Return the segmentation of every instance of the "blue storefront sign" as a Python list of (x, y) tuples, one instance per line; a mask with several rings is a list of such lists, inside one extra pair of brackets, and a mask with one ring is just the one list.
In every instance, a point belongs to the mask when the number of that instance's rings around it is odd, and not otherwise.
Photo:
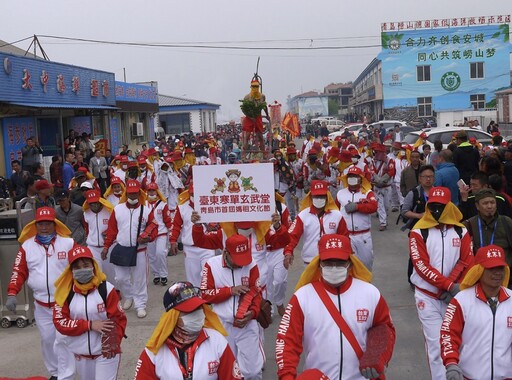
[(118, 153), (119, 149), (119, 128), (118, 119), (116, 118), (111, 118), (110, 121), (110, 148), (113, 154), (115, 155)]
[(116, 81), (115, 84), (115, 92), (116, 100), (123, 102), (149, 103), (158, 104), (158, 95), (157, 88), (145, 85), (134, 84)]
[(116, 102), (115, 93), (115, 78), (113, 73), (89, 69), (70, 65), (0, 53), (0, 102), (30, 107), (73, 108), (106, 108), (115, 107)]
[(14, 160), (22, 161), (22, 154), (21, 150), (26, 144), (26, 139), (31, 136), (34, 136), (36, 131), (35, 122), (35, 118), (2, 118), (2, 124), (4, 147), (4, 152), (5, 162), (7, 165)]

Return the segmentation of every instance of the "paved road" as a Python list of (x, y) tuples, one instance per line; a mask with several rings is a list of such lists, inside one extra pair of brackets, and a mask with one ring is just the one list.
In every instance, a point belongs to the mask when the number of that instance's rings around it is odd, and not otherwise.
[[(405, 278), (407, 259), (407, 237), (394, 223), (397, 213), (391, 214), (389, 229), (382, 232), (378, 231), (377, 219), (373, 217), (373, 239), (375, 254), (374, 283), (381, 291), (389, 304), (397, 332), (397, 340), (392, 361), (387, 371), (387, 379), (410, 379), (421, 380), (429, 378), (422, 333), (415, 309), (413, 293), (409, 288)], [(38, 375), (47, 376), (41, 357), (37, 329), (33, 324), (23, 329), (12, 327), (8, 329), (0, 329), (0, 377), (25, 377)], [(153, 329), (156, 325), (163, 310), (162, 299), (165, 288), (151, 284), (149, 288), (149, 303), (148, 314), (145, 319), (138, 319), (133, 310), (128, 311), (128, 326), (127, 330), (128, 340), (123, 342), (123, 353), (119, 375), (119, 380), (131, 379), (137, 359)], [(274, 359), (274, 343), (278, 322), (276, 320), (271, 327), (266, 330), (265, 350), (267, 355), (266, 367), (263, 378), (267, 380), (276, 379), (276, 367)], [(183, 255), (168, 258), (171, 282), (185, 279), (183, 261)], [(297, 261), (289, 273), (289, 282), (288, 297), (290, 296), (302, 270), (302, 266)]]

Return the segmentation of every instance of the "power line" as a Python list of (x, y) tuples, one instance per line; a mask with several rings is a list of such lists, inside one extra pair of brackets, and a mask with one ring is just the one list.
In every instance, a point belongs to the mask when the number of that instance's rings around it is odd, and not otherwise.
[(0, 48), (7, 46), (9, 46), (25, 41), (33, 38), (35, 36), (31, 36), (27, 37), (23, 39), (18, 40), (10, 43), (6, 43), (2, 45), (0, 45)]
[[(356, 49), (360, 49), (380, 47), (382, 44), (370, 45), (333, 46), (321, 46), (299, 47), (257, 47), (235, 46), (206, 45), (202, 44), (186, 45), (181, 44), (155, 43), (127, 42), (100, 40), (68, 37), (48, 35), (40, 35), (37, 37), (44, 38), (71, 41), (86, 42), (102, 44), (128, 46), (150, 47), (171, 48), (182, 48), (213, 49), (240, 50), (333, 50)], [(311, 41), (315, 40), (306, 40)]]

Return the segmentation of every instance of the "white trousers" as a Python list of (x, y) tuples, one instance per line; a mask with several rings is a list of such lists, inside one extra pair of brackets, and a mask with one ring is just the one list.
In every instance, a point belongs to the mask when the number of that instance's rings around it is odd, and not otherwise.
[(135, 267), (124, 267), (115, 265), (115, 276), (118, 287), (124, 299), (133, 299), (135, 308), (140, 309), (146, 308), (146, 304), (148, 299), (147, 286), (147, 282), (148, 268), (146, 250), (137, 253), (137, 263)]
[(268, 274), (268, 269), (269, 267), (267, 261), (267, 255), (266, 253), (264, 254), (252, 255), (253, 260), (255, 261), (258, 267), (260, 277), (259, 278), (262, 287), (266, 287)]
[(387, 217), (388, 209), (390, 202), (390, 187), (378, 188), (376, 187), (374, 192), (377, 198), (378, 203), (378, 207), (377, 211), (379, 219), (379, 224), (387, 226)]
[(268, 251), (267, 254), (268, 271), (267, 276), (267, 296), (271, 303), (275, 306), (284, 304), (287, 282), (288, 272), (285, 268), (283, 262), (284, 258), (283, 249), (278, 249), (274, 251)]
[(421, 320), (424, 335), (428, 361), (432, 379), (434, 380), (441, 379), (445, 379), (446, 373), (440, 354), (440, 328), (447, 308), (447, 304), (441, 300), (435, 299), (416, 289), (415, 294), (416, 305), (419, 319)]
[(215, 251), (212, 249), (210, 254), (196, 254), (190, 251), (189, 246), (184, 245), (183, 249), (185, 257), (184, 264), (185, 262), (185, 271), (187, 280), (191, 283), (196, 287), (200, 287), (201, 283), (202, 271), (205, 264), (207, 260), (215, 255)]
[(107, 280), (117, 288), (115, 281), (115, 271), (114, 264), (110, 263), (110, 254), (113, 246), (109, 248), (106, 259), (102, 261), (101, 254), (103, 247), (88, 246), (92, 253), (95, 259), (103, 273), (107, 276)]
[(229, 323), (223, 321), (223, 324), (228, 334), (227, 339), (230, 346), (237, 360), (245, 380), (262, 380), (262, 370), (264, 363), (264, 359), (263, 348), (260, 341), (259, 326), (256, 320), (252, 320), (243, 328), (238, 328)]
[[(296, 216), (299, 212), (296, 207), (296, 202), (289, 191), (287, 191), (285, 195), (285, 202), (290, 214), (291, 219), (294, 220)], [(303, 197), (303, 189), (297, 189), (296, 187), (295, 194), (298, 199), (297, 198), (297, 203), (299, 207)]]
[(56, 376), (60, 379), (65, 380), (70, 380), (74, 379), (75, 367), (73, 354), (67, 348), (64, 341), (65, 337), (56, 330), (53, 321), (53, 309), (48, 308), (40, 305), (36, 302), (34, 302), (35, 307), (34, 314), (37, 326), (41, 336), (41, 345), (43, 360), (44, 364), (51, 376)]
[(369, 271), (372, 271), (374, 258), (372, 238), (371, 231), (359, 234), (350, 235), (350, 238), (352, 249), (357, 257), (359, 258)]
[(166, 235), (159, 236), (152, 242), (148, 243), (147, 248), (147, 255), (152, 273), (155, 278), (168, 278), (167, 258), (168, 252), (167, 244), (168, 240)]
[(404, 198), (401, 193), (400, 188), (400, 183), (398, 182), (394, 182), (391, 187), (392, 190), (391, 195), (391, 203), (392, 207), (400, 207), (402, 204), (403, 206)]
[(75, 356), (76, 366), (77, 372), (81, 379), (87, 379), (116, 380), (120, 361), (120, 353), (113, 358), (107, 359), (101, 356), (95, 359), (87, 359), (79, 356)]

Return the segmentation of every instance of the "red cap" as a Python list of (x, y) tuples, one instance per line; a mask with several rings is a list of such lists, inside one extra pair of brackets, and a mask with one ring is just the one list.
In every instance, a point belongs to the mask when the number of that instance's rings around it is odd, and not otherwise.
[(79, 167), (77, 171), (80, 172), (82, 172), (86, 174), (88, 173), (88, 169), (85, 167)]
[(45, 221), (55, 221), (56, 216), (55, 215), (55, 211), (53, 208), (45, 206), (46, 207), (41, 207), (36, 210), (36, 214), (35, 219), (36, 222)]
[(311, 148), (308, 152), (308, 156), (312, 155), (316, 155), (318, 154), (318, 150), (317, 150), (313, 148)]
[(362, 171), (359, 167), (355, 166), (351, 166), (348, 170), (347, 175), (354, 175), (363, 176), (363, 172)]
[(338, 147), (332, 147), (328, 152), (328, 157), (335, 157), (339, 158), (340, 151)]
[(402, 144), (399, 142), (395, 141), (394, 143), (393, 141), (392, 147), (396, 149), (402, 149)]
[(128, 156), (124, 155), (122, 156), (121, 157), (121, 163), (128, 163), (129, 161), (129, 160)]
[(496, 136), (500, 136), (500, 132), (492, 132), (491, 134), (493, 137)]
[(111, 185), (118, 184), (123, 184), (123, 182), (120, 177), (114, 176), (111, 179)]
[(84, 246), (76, 245), (75, 247), (71, 249), (68, 253), (68, 261), (70, 265), (75, 261), (81, 258), (87, 258), (92, 259), (94, 258), (92, 253), (90, 249), (89, 248)]
[(307, 370), (301, 373), (296, 379), (297, 380), (329, 380), (329, 377), (326, 375), (321, 371), (317, 369), (307, 369)]
[(322, 137), (322, 141), (329, 141), (329, 138), (327, 136), (323, 136), (325, 137)]
[(118, 155), (115, 155), (114, 160), (121, 160), (122, 156), (120, 154), (116, 154)]
[(358, 147), (361, 147), (359, 148), (366, 146), (367, 144), (366, 140), (360, 140), (358, 143)]
[(138, 163), (135, 161), (129, 161), (128, 164), (128, 168), (134, 167), (138, 167)]
[(505, 254), (504, 250), (500, 246), (494, 245), (490, 245), (479, 248), (475, 256), (475, 264), (479, 264), (488, 269), (496, 267), (507, 266), (505, 258)]
[(186, 149), (185, 147), (184, 153), (187, 154), (191, 154), (195, 152), (191, 149), (193, 148), (188, 147)]
[(147, 152), (148, 156), (150, 156), (158, 153), (158, 152), (154, 147), (150, 147), (152, 148), (149, 148)]
[(140, 183), (136, 180), (128, 180), (126, 186), (126, 192), (129, 193), (137, 193), (139, 192), (141, 187)]
[(347, 150), (342, 150), (339, 156), (341, 162), (346, 162), (344, 163), (351, 162), (351, 157), (352, 157), (351, 153)]
[(176, 151), (172, 153), (171, 158), (171, 162), (179, 160), (183, 158), (181, 151)]
[(357, 157), (355, 156), (361, 157), (361, 155), (357, 149), (355, 148), (351, 149), (350, 148), (349, 152), (351, 155), (351, 157)]
[(35, 185), (36, 191), (38, 191), (46, 189), (51, 189), (54, 185), (50, 183), (46, 180), (45, 179), (41, 179), (41, 180), (36, 181)]
[(241, 235), (236, 234), (228, 238), (225, 243), (226, 249), (230, 255), (232, 262), (236, 265), (240, 266), (244, 266), (249, 265), (252, 261), (251, 251), (248, 239)]
[(318, 244), (319, 250), (319, 256), (320, 260), (337, 259), (344, 260), (348, 260), (352, 252), (351, 244), (349, 238), (343, 235), (335, 234), (324, 234), (320, 239)]
[(449, 189), (445, 187), (434, 187), (429, 191), (429, 196), (428, 203), (437, 203), (446, 204), (451, 201), (451, 193)]
[(168, 163), (167, 164), (174, 162), (174, 159), (173, 161), (172, 156), (167, 156), (165, 157), (164, 158), (164, 163)]
[(296, 154), (296, 152), (295, 148), (291, 147), (289, 147), (286, 149), (286, 153), (287, 155)]
[(100, 191), (96, 190), (90, 190), (86, 192), (86, 201), (89, 205), (91, 203), (99, 202), (101, 195)]
[(155, 182), (151, 182), (147, 185), (146, 189), (149, 190), (157, 190), (159, 189), (157, 184)]
[(241, 222), (235, 222), (235, 225), (237, 229), (249, 229), (255, 227), (254, 222), (250, 221), (245, 221)]
[(137, 163), (140, 164), (144, 164), (148, 163), (146, 161), (146, 157), (142, 155), (140, 155), (137, 159)]
[(320, 180), (312, 180), (311, 183), (311, 189), (310, 191), (312, 196), (325, 195), (327, 194), (328, 190), (328, 182)]
[(386, 152), (386, 147), (382, 144), (376, 143), (378, 144), (376, 144), (371, 148), (376, 152)]
[(166, 312), (172, 309), (175, 309), (181, 312), (189, 313), (195, 310), (205, 303), (207, 302), (200, 297), (199, 289), (195, 288), (190, 282), (177, 282), (168, 289), (164, 295), (163, 301)]

